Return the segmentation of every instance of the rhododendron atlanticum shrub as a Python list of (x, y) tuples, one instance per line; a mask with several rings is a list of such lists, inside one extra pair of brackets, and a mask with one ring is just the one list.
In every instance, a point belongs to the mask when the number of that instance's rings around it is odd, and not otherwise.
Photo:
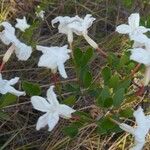
[[(36, 130), (44, 129), (48, 125), (48, 131), (52, 132), (56, 125), (60, 123), (62, 119), (69, 120), (61, 131), (70, 138), (74, 138), (87, 126), (94, 125), (94, 133), (102, 135), (108, 135), (112, 133), (123, 133), (123, 130), (133, 135), (135, 139), (135, 144), (131, 149), (138, 150), (142, 150), (146, 141), (146, 137), (149, 131), (150, 125), (149, 115), (145, 115), (142, 107), (142, 101), (138, 101), (145, 93), (150, 80), (150, 41), (146, 33), (150, 31), (150, 29), (140, 25), (140, 15), (137, 13), (133, 13), (128, 18), (128, 24), (117, 25), (116, 30), (118, 33), (127, 35), (128, 41), (130, 44), (117, 55), (115, 53), (107, 52), (99, 48), (98, 44), (88, 35), (88, 30), (95, 23), (96, 17), (92, 17), (92, 15), (88, 14), (83, 18), (81, 18), (77, 15), (73, 17), (67, 16), (57, 16), (51, 21), (52, 27), (58, 22), (58, 32), (67, 35), (67, 40), (65, 44), (59, 43), (54, 46), (42, 46), (43, 42), (35, 41), (33, 48), (25, 43), (16, 36), (16, 30), (10, 23), (5, 21), (0, 24), (4, 28), (0, 33), (0, 39), (6, 46), (10, 46), (4, 55), (2, 61), (0, 79), (0, 93), (5, 96), (9, 93), (18, 97), (23, 96), (29, 96), (31, 100), (29, 103), (33, 105), (34, 110), (37, 115)], [(13, 87), (19, 80), (18, 76), (10, 80), (5, 80), (2, 78), (3, 68), (14, 51), (19, 61), (28, 61), (32, 54), (32, 50), (34, 50), (36, 60), (39, 60), (36, 65), (38, 67), (42, 67), (41, 74), (46, 72), (51, 80), (44, 87), (40, 81), (40, 84), (27, 81), (22, 81), (22, 87), (24, 91), (17, 90)], [(16, 19), (17, 22), (15, 26), (20, 34), (23, 35), (32, 31), (32, 23), (30, 26), (25, 16), (21, 19)], [(73, 47), (74, 33), (79, 36), (83, 36), (90, 46), (92, 48), (84, 49), (79, 44), (79, 48)], [(33, 22), (40, 22), (44, 21), (46, 17), (44, 17), (46, 11), (39, 7), (35, 13), (35, 19)], [(99, 56), (103, 64), (96, 73), (92, 70), (96, 65), (99, 66), (96, 61), (95, 65), (92, 64)], [(139, 78), (139, 83), (135, 83), (135, 73), (141, 70), (141, 78)], [(85, 101), (91, 106), (83, 106), (83, 108), (77, 108), (82, 105), (76, 105), (81, 100)], [(135, 116), (135, 122), (137, 126), (130, 125), (130, 122), (125, 122), (129, 117), (131, 121)], [(146, 68), (145, 75), (143, 75), (139, 64), (144, 64), (145, 68)], [(43, 89), (44, 93), (48, 86), (46, 98), (38, 95), (42, 95), (41, 89)], [(94, 116), (94, 112), (89, 110), (94, 108), (97, 112), (102, 110), (102, 113)], [(57, 69), (59, 75), (63, 77), (61, 80), (56, 75)], [(95, 49), (101, 52), (100, 55), (96, 53)], [(92, 106), (89, 100), (88, 98), (89, 96), (92, 100)], [(73, 75), (67, 70), (72, 69)], [(38, 111), (45, 113), (40, 116)], [(37, 55), (42, 52), (41, 56)], [(135, 107), (132, 105), (136, 102)], [(72, 80), (72, 76), (76, 78)], [(69, 43), (69, 49), (68, 47), (67, 43)], [(55, 86), (55, 93), (54, 90), (54, 84)], [(138, 109), (135, 108), (139, 105)]]

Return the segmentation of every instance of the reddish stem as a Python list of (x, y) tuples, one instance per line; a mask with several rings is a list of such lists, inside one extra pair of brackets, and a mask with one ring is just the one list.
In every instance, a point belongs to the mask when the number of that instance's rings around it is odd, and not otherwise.
[(107, 53), (102, 50), (103, 49), (97, 48), (97, 52), (98, 50), (106, 59), (108, 57)]
[(5, 63), (6, 62), (2, 62), (2, 64), (0, 66), (0, 73), (1, 73), (4, 67)]

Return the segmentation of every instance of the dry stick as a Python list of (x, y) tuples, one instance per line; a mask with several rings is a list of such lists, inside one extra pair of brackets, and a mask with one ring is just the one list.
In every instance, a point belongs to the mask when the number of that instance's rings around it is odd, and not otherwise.
[(6, 62), (7, 62), (14, 51), (15, 49), (15, 45), (12, 44), (9, 48), (4, 55), (2, 63), (0, 67), (0, 74), (2, 70), (3, 69)]

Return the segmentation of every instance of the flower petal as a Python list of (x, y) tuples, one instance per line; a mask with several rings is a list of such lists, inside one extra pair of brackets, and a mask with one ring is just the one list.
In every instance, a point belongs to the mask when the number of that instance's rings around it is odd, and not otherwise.
[(19, 97), (19, 96), (23, 96), (27, 94), (23, 91), (19, 91), (14, 88), (15, 87), (8, 86), (7, 88), (8, 92), (15, 95)]
[(62, 77), (66, 79), (68, 77), (66, 73), (64, 63), (62, 62), (58, 62), (57, 66), (58, 65), (59, 74), (60, 73)]
[(135, 61), (146, 65), (147, 66), (149, 66), (150, 64), (150, 52), (145, 50), (146, 49), (140, 48), (133, 48), (135, 49), (131, 49), (131, 53), (132, 53), (130, 57), (130, 59)]
[(59, 101), (58, 103), (57, 97), (54, 91), (54, 86), (50, 86), (50, 87), (47, 91), (47, 99), (50, 103), (51, 104), (54, 106), (55, 106), (59, 105)]
[(139, 108), (135, 111), (134, 112), (133, 114), (135, 118), (136, 122), (138, 126), (139, 127), (144, 128), (145, 124), (147, 124), (146, 120), (147, 122), (146, 117), (144, 113), (142, 108), (141, 107), (137, 107)]
[(150, 80), (150, 66), (148, 67), (146, 67), (146, 69), (144, 77), (144, 86), (147, 86), (149, 84)]
[(123, 24), (118, 26), (117, 25), (116, 31), (121, 34), (129, 34), (131, 31), (131, 27), (129, 25)]
[(50, 114), (46, 113), (40, 117), (39, 118), (36, 125), (36, 130), (39, 130), (44, 127), (48, 124), (48, 121), (49, 117), (48, 119), (49, 115)]
[(75, 112), (77, 110), (75, 110), (68, 106), (63, 104), (60, 104), (59, 107), (59, 115), (64, 118), (71, 118), (71, 114)]
[(130, 27), (131, 25), (131, 29), (132, 27), (133, 29), (139, 27), (140, 18), (139, 13), (134, 13), (130, 15), (128, 19), (128, 23)]
[(13, 85), (17, 83), (19, 81), (19, 77), (16, 77), (8, 81), (9, 86), (10, 85)]
[(121, 129), (127, 132), (132, 134), (132, 136), (135, 132), (134, 128), (124, 123), (121, 123), (119, 126)]
[(31, 102), (34, 108), (34, 109), (44, 112), (48, 112), (51, 108), (50, 104), (46, 101), (47, 100), (42, 97), (38, 96), (32, 96), (31, 98)]
[(50, 115), (49, 113), (48, 120), (48, 127), (49, 127), (48, 131), (52, 131), (54, 127), (55, 127), (59, 120), (59, 115), (56, 113), (51, 113)]

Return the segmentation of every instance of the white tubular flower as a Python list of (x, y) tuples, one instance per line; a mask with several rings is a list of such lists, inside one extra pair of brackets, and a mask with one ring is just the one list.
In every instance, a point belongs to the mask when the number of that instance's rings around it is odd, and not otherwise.
[(15, 52), (18, 59), (19, 60), (26, 61), (31, 55), (32, 51), (32, 47), (25, 44), (21, 42), (17, 42), (19, 43), (14, 45), (16, 46)]
[(16, 19), (17, 23), (16, 23), (15, 27), (19, 29), (23, 32), (26, 32), (24, 31), (30, 27), (29, 23), (28, 25), (27, 22), (25, 15), (23, 18), (23, 19), (16, 18), (18, 19)]
[(69, 16), (63, 17), (61, 16), (57, 17), (51, 21), (53, 28), (55, 23), (59, 22), (59, 26), (58, 27), (59, 33), (61, 33), (66, 34), (68, 38), (68, 42), (71, 43), (73, 42), (73, 33), (75, 33), (75, 34), (84, 36), (86, 40), (93, 48), (97, 49), (98, 47), (98, 45), (87, 35), (88, 33), (88, 29), (91, 25), (92, 27), (92, 25), (94, 21), (96, 19), (91, 16), (93, 15), (88, 14), (83, 18), (85, 19), (83, 19), (78, 16), (72, 17), (67, 17)]
[(44, 19), (44, 17), (45, 11), (41, 10), (40, 12), (36, 12), (36, 16), (42, 19), (43, 21)]
[(135, 127), (135, 128), (128, 125), (124, 123), (122, 123), (119, 125), (121, 129), (122, 129), (127, 132), (128, 132), (134, 136), (135, 140), (135, 146), (129, 150), (142, 150), (143, 147), (145, 143), (145, 138), (148, 133), (150, 128), (150, 123), (149, 125), (150, 121), (149, 116), (145, 116), (145, 115), (142, 108), (140, 107), (134, 112), (133, 116), (134, 115), (137, 125), (137, 127)]
[(44, 112), (45, 114), (40, 117), (39, 118), (36, 125), (36, 130), (39, 130), (47, 125), (48, 125), (49, 128), (48, 131), (52, 131), (54, 127), (55, 127), (59, 120), (59, 116), (60, 117), (67, 119), (71, 118), (71, 114), (75, 112), (75, 110), (68, 106), (63, 104), (59, 104), (57, 97), (53, 90), (54, 86), (51, 86), (47, 91), (47, 99), (44, 98), (39, 96), (32, 96), (31, 98), (31, 102), (34, 108), (35, 109)]
[[(31, 56), (32, 50), (31, 46), (29, 46), (23, 43), (18, 39), (17, 38), (15, 34), (15, 28), (11, 26), (12, 25), (7, 22), (4, 22), (0, 24), (1, 25), (5, 28), (4, 29), (1, 33), (0, 31), (0, 38), (3, 43), (7, 45), (12, 44), (15, 52), (18, 59), (19, 60), (25, 61)], [(9, 55), (9, 53), (6, 54)], [(9, 59), (8, 56), (7, 58)]]
[(150, 29), (145, 28), (144, 26), (140, 26), (139, 24), (140, 22), (140, 18), (139, 13), (134, 13), (130, 15), (128, 19), (128, 25), (126, 24), (122, 24), (118, 26), (117, 25), (116, 31), (122, 34), (128, 34), (132, 40), (132, 36), (145, 33), (149, 31), (150, 31)]
[(67, 78), (67, 75), (65, 69), (64, 63), (70, 58), (69, 53), (72, 51), (66, 48), (69, 46), (66, 45), (62, 47), (49, 47), (41, 46), (37, 45), (36, 48), (37, 50), (42, 51), (43, 55), (41, 57), (39, 61), (38, 66), (42, 67), (46, 67), (52, 70), (52, 71), (54, 74), (57, 70), (58, 67), (59, 72), (63, 78)]
[(16, 77), (8, 81), (9, 80), (4, 80), (3, 81), (2, 76), (0, 73), (0, 93), (3, 94), (10, 93), (19, 97), (19, 96), (24, 95), (25, 95), (27, 94), (23, 91), (19, 91), (17, 90), (13, 87), (11, 86), (14, 85), (19, 81), (19, 77)]
[[(135, 48), (131, 49), (131, 54), (130, 59), (136, 61), (136, 62), (144, 64), (146, 67), (146, 69), (144, 79), (144, 86), (147, 86), (150, 80), (150, 39), (146, 38), (148, 39), (142, 40), (141, 41), (142, 44), (140, 46), (144, 47), (142, 48)], [(139, 37), (138, 37), (136, 38), (135, 38), (138, 43), (139, 43), (140, 39), (139, 41)], [(144, 42), (145, 40), (145, 44)], [(138, 46), (137, 44), (136, 46)]]

